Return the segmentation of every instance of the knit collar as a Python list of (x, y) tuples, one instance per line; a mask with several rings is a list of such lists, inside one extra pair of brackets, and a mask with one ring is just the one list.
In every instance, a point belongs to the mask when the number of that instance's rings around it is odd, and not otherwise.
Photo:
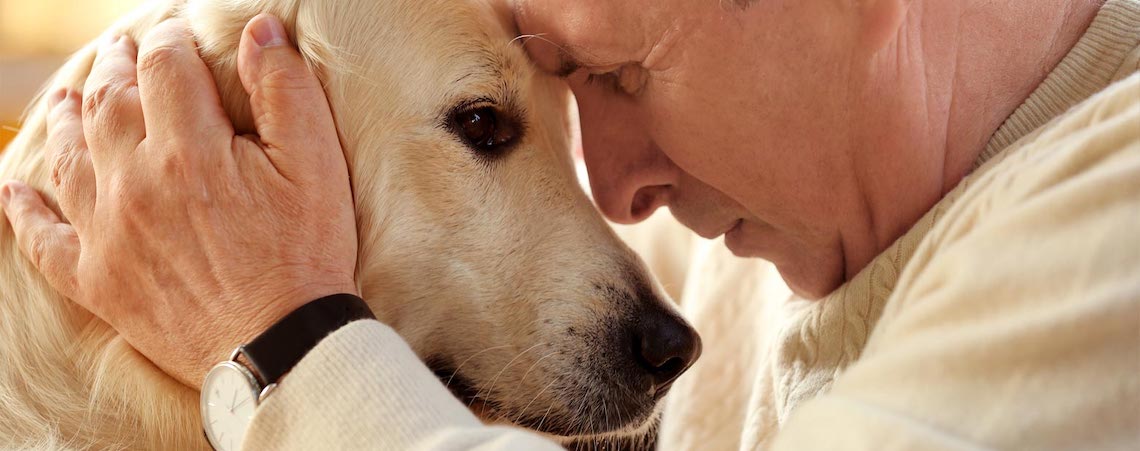
[(1101, 8), (1084, 34), (1057, 66), (1023, 103), (1014, 112), (993, 135), (975, 163), (975, 169), (1017, 141), (1118, 80), (1136, 71), (1135, 58), (1139, 55), (1140, 39), (1140, 0), (1108, 0)]

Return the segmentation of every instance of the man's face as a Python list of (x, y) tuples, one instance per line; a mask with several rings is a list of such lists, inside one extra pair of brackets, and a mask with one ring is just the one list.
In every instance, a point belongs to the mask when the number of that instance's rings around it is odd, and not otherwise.
[(707, 239), (726, 234), (726, 244), (736, 255), (771, 259), (794, 291), (809, 296), (822, 296), (838, 286), (846, 276), (842, 230), (856, 213), (845, 206), (861, 203), (850, 171), (848, 116), (853, 110), (848, 90), (855, 33), (841, 2), (774, 0), (757, 2), (743, 9), (731, 2), (714, 0), (520, 0), (515, 13), (529, 53), (543, 70), (566, 76), (579, 104), (584, 154), (594, 196), (601, 211), (615, 222), (630, 223), (644, 219), (658, 207), (667, 205), (678, 220)]

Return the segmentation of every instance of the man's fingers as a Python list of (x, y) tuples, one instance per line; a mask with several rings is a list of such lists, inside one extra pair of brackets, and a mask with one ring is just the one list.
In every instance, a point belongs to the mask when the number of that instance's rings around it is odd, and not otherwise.
[(268, 146), (266, 152), (277, 168), (288, 178), (310, 175), (314, 177), (328, 177), (329, 168), (343, 173), (347, 179), (347, 171), (329, 104), (320, 82), (291, 44), (280, 21), (271, 15), (263, 14), (251, 20), (242, 34), (238, 57), (238, 69), (243, 85), (251, 97), (251, 107), (260, 140)]
[(80, 250), (78, 238), (73, 228), (61, 222), (58, 216), (46, 206), (38, 193), (28, 186), (15, 182), (9, 182), (0, 188), (0, 202), (14, 230), (18, 245), (22, 252), (46, 278), (50, 284), (64, 296), (80, 302), (76, 275)]
[(222, 107), (213, 76), (197, 52), (196, 42), (187, 22), (181, 19), (170, 19), (154, 27), (140, 44), (138, 60), (138, 80), (143, 113), (146, 118), (147, 139), (162, 143), (160, 147), (182, 151), (199, 151), (228, 148), (233, 136), (233, 127)]
[(66, 89), (62, 89), (50, 95), (47, 119), (48, 133), (45, 150), (45, 156), (52, 170), (52, 176), (61, 209), (68, 220), (78, 230), (82, 230), (88, 224), (94, 207), (96, 196), (96, 189), (94, 172), (84, 136), (84, 125), (81, 116), (81, 98), (79, 93)]
[(136, 49), (132, 40), (126, 36), (102, 38), (98, 46), (97, 55), (90, 74), (84, 85), (83, 98), (83, 124), (87, 143), (98, 161), (105, 155), (111, 156), (128, 154), (135, 149), (145, 136), (145, 126), (139, 99), (136, 69)]

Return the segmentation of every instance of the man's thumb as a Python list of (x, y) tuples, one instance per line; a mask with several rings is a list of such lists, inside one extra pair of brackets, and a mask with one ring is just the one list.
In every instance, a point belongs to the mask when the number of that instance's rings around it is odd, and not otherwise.
[(267, 152), (278, 168), (304, 166), (312, 162), (311, 156), (319, 152), (329, 152), (331, 148), (339, 151), (339, 143), (328, 101), (319, 80), (311, 71), (298, 51), (293, 47), (280, 20), (268, 14), (261, 14), (252, 19), (244, 30), (239, 48), (238, 63), (239, 74), (245, 89), (249, 93), (254, 122), (261, 139), (268, 147)]

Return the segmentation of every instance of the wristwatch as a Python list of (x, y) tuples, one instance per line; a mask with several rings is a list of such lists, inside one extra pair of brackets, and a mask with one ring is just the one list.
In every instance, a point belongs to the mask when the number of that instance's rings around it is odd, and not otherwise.
[[(374, 315), (361, 298), (348, 294), (338, 294), (313, 301), (299, 308), (279, 321), (253, 340), (236, 348), (226, 360), (213, 367), (206, 376), (201, 390), (200, 407), (204, 434), (213, 448), (220, 451), (239, 450), (257, 406), (273, 391), (282, 376), (289, 371), (323, 338), (348, 323), (360, 319), (375, 319)], [(238, 360), (240, 356), (249, 366)]]

